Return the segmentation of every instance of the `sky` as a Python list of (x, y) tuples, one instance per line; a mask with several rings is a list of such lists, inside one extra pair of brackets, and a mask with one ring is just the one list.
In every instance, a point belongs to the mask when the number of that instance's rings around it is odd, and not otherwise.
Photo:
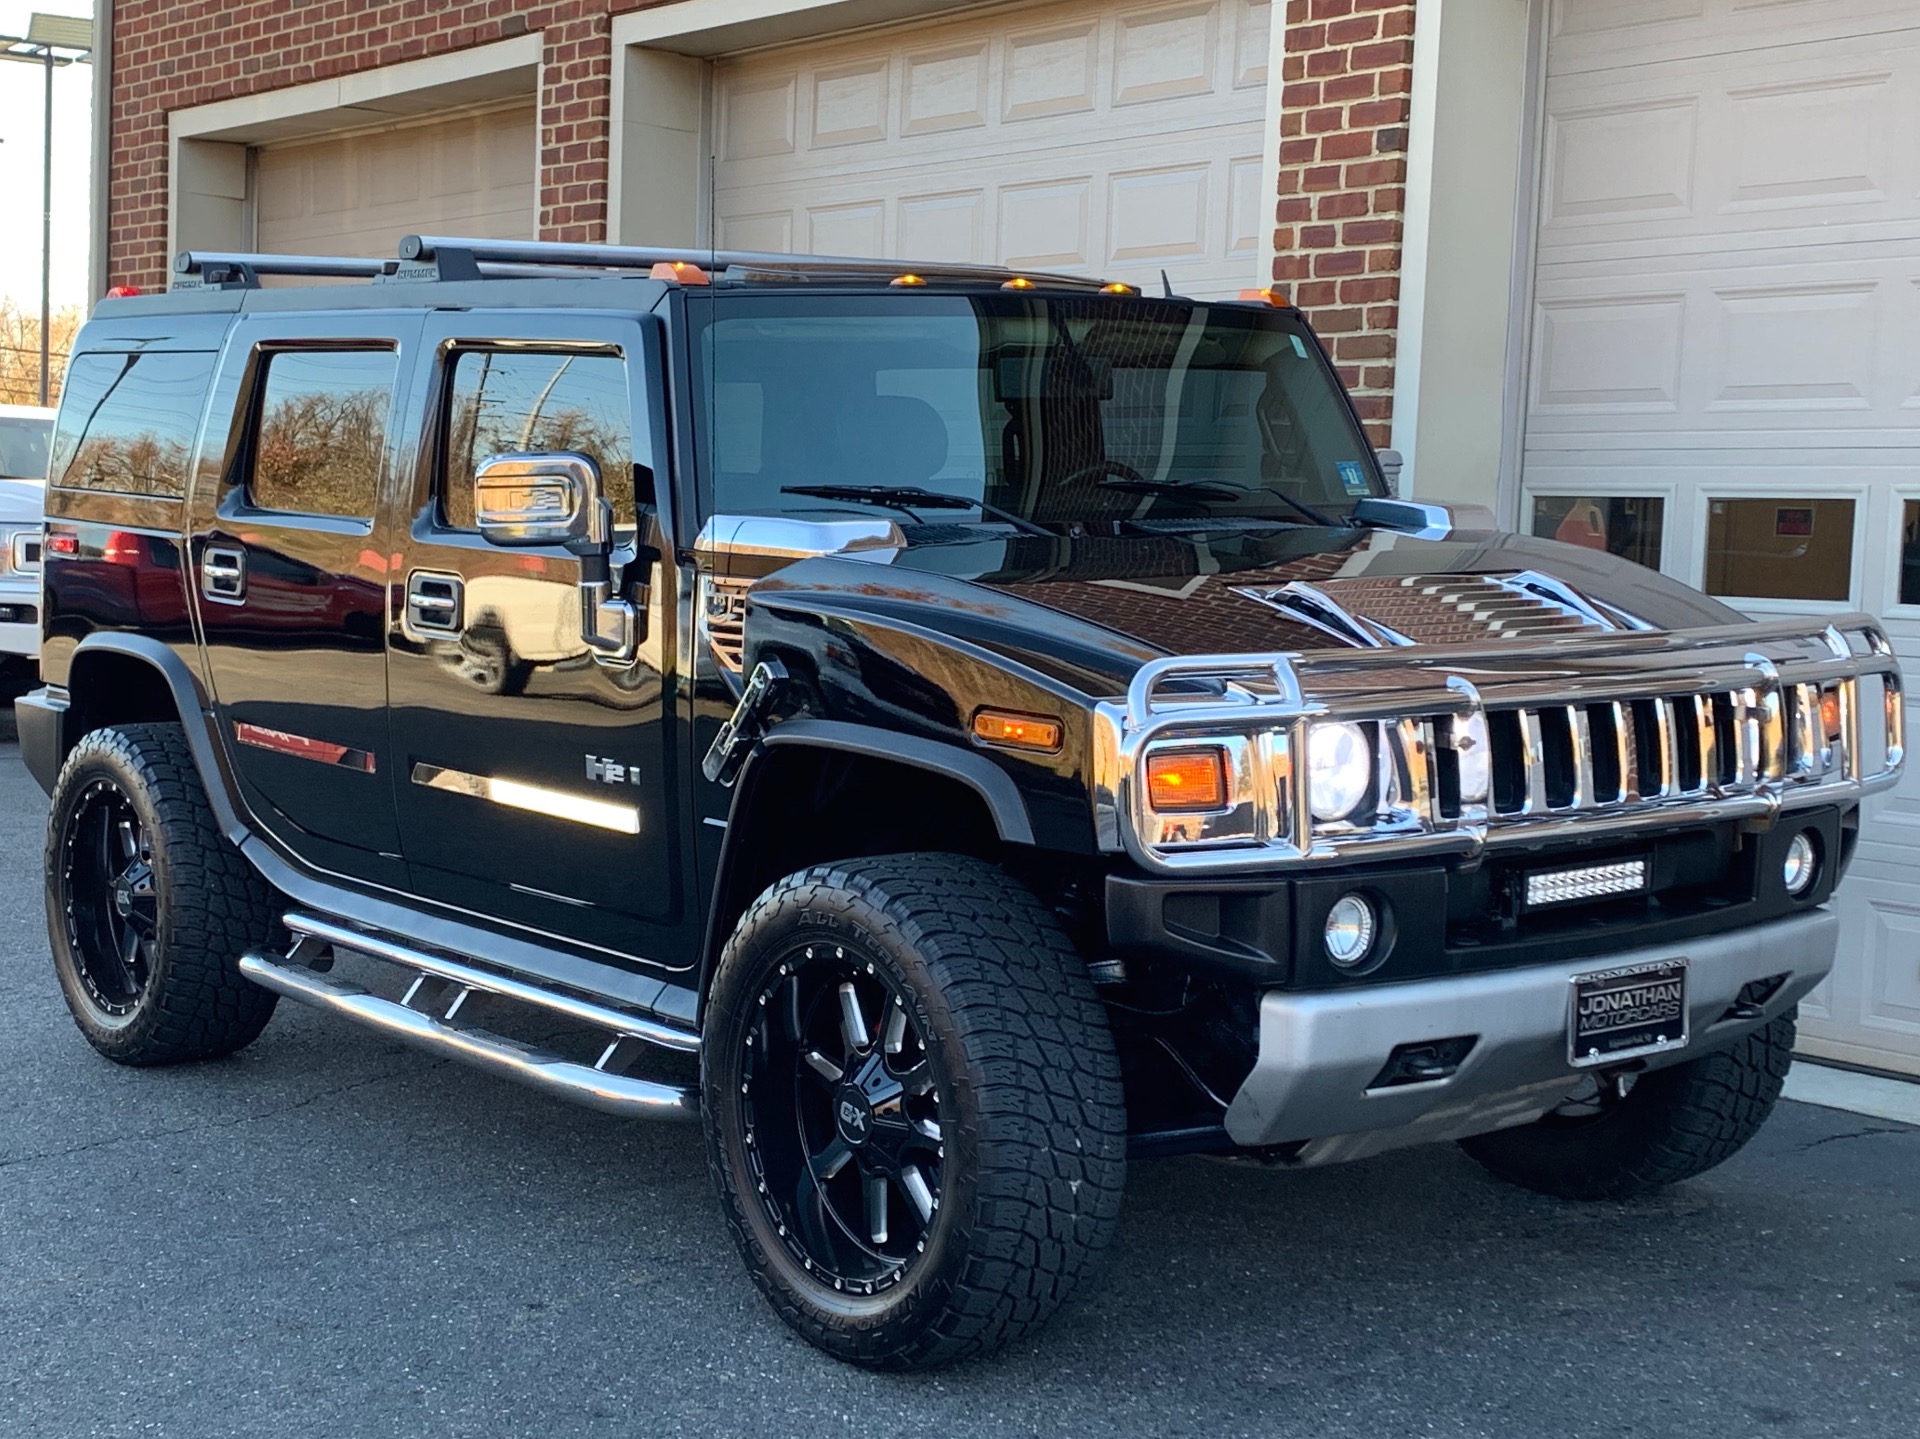
[[(44, 73), (39, 65), (0, 61), (0, 197), (4, 197), (8, 224), (0, 225), (0, 294), (32, 312), (38, 309), (40, 292)], [(57, 70), (54, 76), (52, 278), (53, 307), (85, 306), (90, 301), (88, 264), (91, 145), (91, 64), (76, 64)], [(41, 0), (38, 4), (0, 0), (0, 34), (24, 36), (32, 13), (90, 15), (84, 0)]]

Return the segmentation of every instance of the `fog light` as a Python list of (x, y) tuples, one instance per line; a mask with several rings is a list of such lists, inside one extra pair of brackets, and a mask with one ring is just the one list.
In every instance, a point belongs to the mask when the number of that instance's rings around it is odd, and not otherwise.
[(1376, 916), (1370, 903), (1359, 894), (1349, 893), (1336, 901), (1329, 911), (1325, 927), (1325, 945), (1329, 960), (1339, 969), (1353, 969), (1369, 956), (1377, 930)]
[(1817, 872), (1817, 852), (1810, 834), (1804, 831), (1792, 837), (1783, 865), (1783, 884), (1790, 895), (1799, 896), (1811, 887)]

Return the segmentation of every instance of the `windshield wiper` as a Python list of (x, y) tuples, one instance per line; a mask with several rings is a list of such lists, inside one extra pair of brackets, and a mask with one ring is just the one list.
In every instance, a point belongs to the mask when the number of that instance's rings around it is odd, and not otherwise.
[(1271, 496), (1279, 499), (1318, 525), (1331, 528), (1346, 528), (1341, 522), (1312, 506), (1282, 491), (1264, 488), (1247, 488), (1209, 481), (1163, 481), (1144, 479), (1135, 480), (1116, 476), (1099, 481), (1099, 487), (1132, 493), (1184, 495), (1213, 500), (1239, 500), (1252, 495)]
[(916, 508), (945, 509), (978, 509), (985, 515), (1005, 522), (1021, 533), (1053, 539), (1052, 533), (1033, 522), (986, 502), (948, 493), (936, 492), (913, 486), (857, 485), (829, 485), (782, 486), (781, 493), (831, 500), (870, 504), (897, 510), (912, 516)]

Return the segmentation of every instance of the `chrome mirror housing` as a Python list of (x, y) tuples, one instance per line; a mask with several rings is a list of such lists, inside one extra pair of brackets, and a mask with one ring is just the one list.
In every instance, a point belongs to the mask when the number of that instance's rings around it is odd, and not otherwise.
[(480, 462), (474, 474), (474, 510), (477, 529), (490, 544), (507, 547), (606, 543), (608, 525), (601, 494), (601, 479), (595, 462), (586, 456), (570, 452), (500, 454)]

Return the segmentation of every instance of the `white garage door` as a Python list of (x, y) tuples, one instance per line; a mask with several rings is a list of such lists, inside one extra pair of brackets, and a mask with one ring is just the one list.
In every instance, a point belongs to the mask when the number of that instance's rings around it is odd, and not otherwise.
[[(1554, 0), (1549, 44), (1540, 229), (1530, 351), (1523, 519), (1543, 533), (1582, 533), (1720, 594), (1753, 614), (1821, 613), (1860, 608), (1886, 616), (1910, 675), (1920, 677), (1920, 144), (1920, 6), (1905, 0)], [(1920, 1073), (1920, 769), (1910, 769), (1901, 790), (1874, 805), (1843, 904), (1847, 925), (1835, 976), (1802, 1012), (1808, 1052)]]
[(1001, 262), (1016, 267), (1090, 272), (1158, 288), (1162, 268), (1185, 293), (1217, 295), (1259, 283), (1260, 238), (1274, 211), (1261, 180), (1270, 5), (1246, 0), (1209, 0), (1125, 9), (1079, 1), (895, 29), (717, 62), (715, 80), (715, 209), (723, 247), (928, 260)]
[(534, 110), (529, 106), (468, 115), (393, 130), (260, 147), (253, 156), (256, 244), (261, 251), (277, 253), (392, 256), (402, 235), (419, 232), (520, 239), (534, 237), (536, 156)]

